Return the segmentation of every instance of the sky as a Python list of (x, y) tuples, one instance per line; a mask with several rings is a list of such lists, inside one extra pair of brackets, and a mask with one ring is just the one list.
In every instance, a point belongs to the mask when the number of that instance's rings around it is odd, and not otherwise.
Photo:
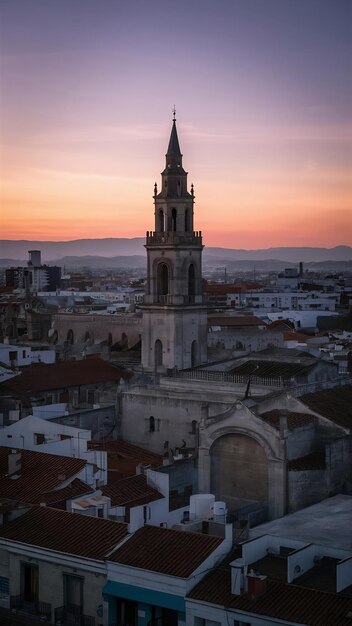
[(153, 184), (159, 183), (172, 124), (172, 107), (176, 105), (177, 127), (185, 168), (195, 189), (195, 229), (202, 230), (206, 245), (251, 249), (279, 246), (319, 246), (352, 245), (352, 0), (105, 0), (0, 0), (0, 98), (1, 238), (62, 241), (81, 238), (138, 237), (154, 227)]

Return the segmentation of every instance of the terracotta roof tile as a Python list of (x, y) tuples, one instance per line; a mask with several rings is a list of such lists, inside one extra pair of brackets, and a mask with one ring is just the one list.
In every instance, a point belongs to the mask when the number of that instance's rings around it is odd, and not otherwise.
[(266, 592), (262, 596), (252, 599), (247, 593), (237, 596), (231, 593), (231, 573), (229, 568), (218, 568), (210, 573), (188, 594), (188, 598), (243, 612), (244, 622), (246, 612), (268, 618), (312, 626), (351, 626), (351, 618), (346, 616), (352, 609), (352, 598), (342, 593), (336, 594), (298, 586), (268, 579)]
[(68, 512), (46, 507), (35, 507), (31, 510), (0, 528), (0, 538), (33, 545), (50, 550), (76, 555), (90, 559), (103, 560), (116, 545), (128, 535), (128, 524)]
[[(301, 413), (289, 411), (287, 414), (287, 423), (290, 430), (310, 424), (315, 423), (317, 418), (311, 414), (305, 413)], [(273, 409), (275, 410), (268, 411), (258, 416), (268, 423), (270, 423), (274, 428), (279, 429), (280, 427), (280, 416), (282, 412), (277, 409)]]
[(232, 369), (230, 373), (246, 376), (253, 375), (258, 378), (282, 378), (286, 379), (297, 378), (304, 376), (314, 367), (315, 363), (303, 363), (261, 360), (249, 360), (244, 363)]
[(127, 380), (131, 378), (132, 372), (118, 368), (101, 359), (94, 358), (74, 361), (67, 361), (51, 364), (39, 363), (21, 368), (21, 375), (15, 379), (12, 379), (3, 383), (9, 389), (21, 393), (33, 393), (48, 390), (52, 390), (102, 382), (119, 381), (121, 378)]
[(194, 571), (222, 542), (222, 538), (186, 531), (181, 531), (151, 526), (145, 526), (133, 534), (135, 535), (111, 556), (110, 560), (133, 567), (144, 569), (182, 578), (188, 578)]
[(165, 497), (155, 489), (149, 486), (145, 475), (142, 474), (123, 479), (112, 485), (108, 485), (101, 487), (102, 494), (111, 498), (111, 506), (123, 506), (132, 507), (144, 504), (161, 499)]
[(303, 395), (299, 399), (314, 412), (327, 418), (338, 425), (352, 430), (352, 385), (344, 385), (346, 386), (337, 387)]
[(0, 498), (19, 501), (26, 503), (36, 503), (45, 501), (49, 497), (48, 493), (58, 488), (62, 483), (70, 478), (74, 478), (86, 466), (86, 461), (81, 459), (56, 455), (28, 450), (17, 450), (21, 455), (17, 471), (12, 474), (12, 477), (8, 475), (9, 467), (9, 455), (13, 454), (11, 448), (2, 446), (0, 449)]
[(117, 471), (120, 479), (131, 476), (136, 475), (136, 467), (140, 464), (145, 466), (149, 465), (154, 468), (160, 467), (163, 463), (163, 459), (162, 455), (157, 454), (123, 440), (118, 439), (107, 441), (92, 441), (88, 443), (89, 449), (100, 450), (106, 450), (108, 454), (108, 469)]

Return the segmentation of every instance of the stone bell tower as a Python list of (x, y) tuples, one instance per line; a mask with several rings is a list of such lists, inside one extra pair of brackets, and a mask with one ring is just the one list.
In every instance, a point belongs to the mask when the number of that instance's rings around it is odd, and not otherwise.
[(174, 110), (174, 115), (170, 139), (166, 155), (166, 165), (162, 175), (162, 187), (158, 194), (156, 182), (154, 187), (155, 229), (146, 235), (147, 265), (147, 285), (143, 308), (142, 363), (145, 368), (162, 370), (169, 368), (185, 369), (207, 362), (207, 306), (203, 303), (202, 288), (202, 236), (200, 231), (194, 231), (194, 189), (187, 191), (187, 172), (183, 169)]

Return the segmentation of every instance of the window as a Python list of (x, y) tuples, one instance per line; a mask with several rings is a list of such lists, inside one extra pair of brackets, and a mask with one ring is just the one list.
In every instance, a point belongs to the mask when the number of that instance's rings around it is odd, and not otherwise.
[(149, 421), (149, 432), (155, 432), (155, 418), (152, 416), (150, 416)]
[(177, 212), (176, 208), (173, 208), (171, 214), (171, 229), (174, 233), (176, 231), (177, 227)]
[(161, 263), (158, 265), (157, 272), (157, 289), (158, 295), (167, 295), (169, 292), (169, 272), (168, 267), (165, 263)]
[(32, 565), (25, 563), (21, 563), (21, 594), (23, 595), (24, 601), (29, 602), (38, 602), (38, 568), (36, 565)]
[(34, 441), (35, 445), (45, 444), (45, 435), (41, 433), (34, 433)]
[(83, 577), (73, 576), (75, 575), (63, 574), (64, 594), (64, 604), (68, 611), (73, 614), (77, 616), (83, 614)]
[(87, 392), (87, 403), (90, 404), (94, 404), (95, 402), (95, 389), (88, 389)]
[(191, 425), (191, 434), (196, 434), (197, 430), (197, 420), (192, 420)]
[(5, 605), (7, 605), (9, 600), (9, 579), (5, 577), (0, 576), (0, 604)]

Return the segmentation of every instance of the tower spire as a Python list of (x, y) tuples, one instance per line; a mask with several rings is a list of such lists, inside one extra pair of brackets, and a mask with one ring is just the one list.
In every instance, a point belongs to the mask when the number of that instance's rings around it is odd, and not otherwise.
[(182, 157), (177, 133), (176, 124), (176, 109), (174, 104), (173, 111), (173, 121), (171, 133), (168, 147), (167, 151), (166, 156), (173, 156)]

